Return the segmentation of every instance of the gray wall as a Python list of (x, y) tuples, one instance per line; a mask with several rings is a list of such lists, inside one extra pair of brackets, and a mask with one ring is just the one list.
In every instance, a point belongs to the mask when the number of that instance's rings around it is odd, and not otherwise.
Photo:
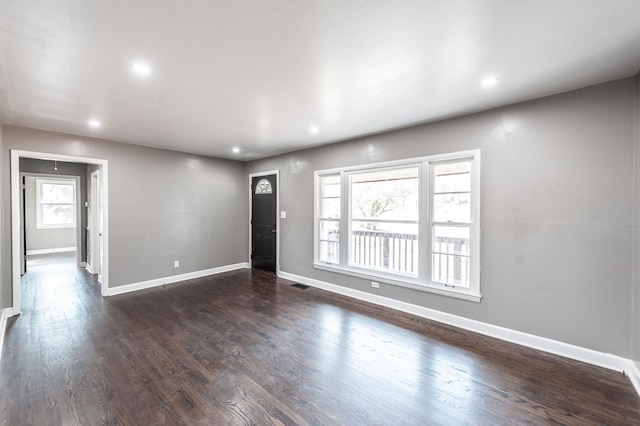
[[(275, 169), (281, 170), (280, 195), (281, 209), (287, 211), (287, 218), (281, 221), (281, 270), (536, 335), (626, 357), (631, 355), (632, 200), (633, 196), (635, 97), (634, 78), (610, 83), (468, 116), (386, 133), (247, 163), (246, 174)], [(315, 170), (465, 150), (482, 149), (481, 264), (481, 304), (389, 285), (373, 291), (368, 280), (313, 269), (313, 174)]]
[(26, 176), (25, 195), (25, 227), (27, 252), (34, 250), (48, 250), (61, 248), (76, 247), (76, 237), (75, 228), (49, 228), (39, 229), (37, 226), (37, 202), (36, 177), (32, 176)]
[[(20, 172), (55, 175), (80, 176), (80, 190), (81, 222), (79, 228), (81, 234), (80, 239), (81, 244), (79, 248), (80, 252), (81, 261), (86, 261), (86, 241), (87, 211), (83, 204), (87, 201), (87, 195), (86, 165), (80, 163), (56, 162), (54, 167), (54, 161), (25, 158), (20, 158)], [(27, 250), (38, 249), (42, 244), (42, 248), (49, 248), (45, 239), (69, 238), (69, 230), (46, 230), (51, 232), (31, 232), (27, 231)], [(43, 237), (36, 241), (30, 240), (33, 236), (39, 234)], [(74, 242), (69, 246), (75, 246), (76, 244), (74, 235)], [(30, 241), (33, 247), (29, 245)]]
[[(2, 170), (2, 211), (6, 219), (3, 228), (3, 265), (11, 265), (10, 225), (10, 150), (15, 149), (105, 159), (109, 161), (109, 283), (111, 287), (247, 261), (248, 245), (248, 201), (242, 163), (126, 144), (5, 125), (3, 129)], [(2, 281), (2, 299), (5, 306), (11, 305), (11, 266), (3, 268)], [(173, 260), (180, 260), (180, 268), (174, 269)]]
[(632, 331), (632, 341), (633, 359), (640, 369), (640, 73), (635, 78), (636, 86), (636, 111), (635, 158), (635, 188), (634, 235), (634, 262), (632, 312), (633, 316)]

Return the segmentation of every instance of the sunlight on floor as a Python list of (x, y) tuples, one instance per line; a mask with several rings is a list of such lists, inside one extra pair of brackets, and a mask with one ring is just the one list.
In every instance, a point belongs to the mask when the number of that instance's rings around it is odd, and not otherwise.
[(82, 308), (78, 303), (75, 286), (76, 276), (81, 270), (76, 263), (76, 251), (52, 254), (30, 255), (27, 258), (27, 272), (21, 277), (21, 288), (25, 302), (23, 308), (24, 312), (50, 310), (53, 316), (53, 311), (62, 309), (63, 315), (54, 315), (57, 319), (70, 318), (77, 314), (76, 310)]

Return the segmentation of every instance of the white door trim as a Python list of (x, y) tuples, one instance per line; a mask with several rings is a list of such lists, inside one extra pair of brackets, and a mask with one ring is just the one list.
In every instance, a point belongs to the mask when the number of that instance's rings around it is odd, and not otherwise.
[(280, 177), (279, 170), (272, 170), (270, 171), (254, 173), (249, 174), (249, 248), (248, 259), (249, 267), (251, 267), (252, 261), (251, 257), (252, 251), (252, 227), (251, 223), (252, 213), (252, 204), (253, 192), (251, 187), (252, 179), (255, 177), (270, 175), (276, 175), (276, 252), (276, 276), (280, 276), (280, 235), (281, 231), (280, 222)]
[(21, 286), (20, 273), (21, 269), (20, 226), (20, 177), (19, 162), (21, 158), (45, 159), (99, 165), (101, 169), (102, 184), (103, 232), (102, 246), (104, 271), (101, 286), (101, 295), (106, 297), (108, 286), (108, 197), (108, 160), (37, 152), (18, 150), (11, 150), (11, 218), (12, 292), (12, 315), (18, 315), (21, 311)]
[(99, 169), (91, 172), (88, 186), (90, 195), (88, 221), (90, 250), (88, 250), (89, 257), (88, 268), (90, 273), (98, 275), (98, 281), (102, 283), (102, 274), (100, 260), (100, 192), (101, 181)]

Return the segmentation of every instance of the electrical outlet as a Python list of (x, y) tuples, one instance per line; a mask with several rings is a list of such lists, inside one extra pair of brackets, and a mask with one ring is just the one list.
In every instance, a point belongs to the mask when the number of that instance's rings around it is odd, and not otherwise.
[(177, 261), (174, 261), (174, 268), (178, 268), (179, 266), (179, 260), (175, 260)]
[(378, 282), (372, 281), (371, 284), (372, 287), (375, 288), (379, 288), (380, 284)]

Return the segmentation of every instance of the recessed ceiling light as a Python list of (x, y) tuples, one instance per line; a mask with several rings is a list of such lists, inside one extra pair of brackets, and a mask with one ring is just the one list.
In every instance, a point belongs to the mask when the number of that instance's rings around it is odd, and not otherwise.
[(482, 86), (486, 88), (492, 87), (494, 86), (498, 83), (499, 79), (499, 78), (495, 76), (485, 78), (482, 82)]
[(136, 61), (131, 64), (131, 68), (134, 73), (138, 76), (143, 77), (148, 77), (151, 73), (151, 68), (148, 64), (144, 62)]
[(317, 134), (319, 132), (319, 128), (316, 126), (311, 126), (309, 129), (309, 133), (313, 135)]
[(236, 147), (234, 147), (233, 149), (232, 147), (232, 152), (237, 154), (238, 153), (240, 152), (240, 148)]
[(93, 128), (99, 128), (101, 127), (101, 123), (99, 120), (95, 119), (92, 119), (88, 121), (88, 125)]

